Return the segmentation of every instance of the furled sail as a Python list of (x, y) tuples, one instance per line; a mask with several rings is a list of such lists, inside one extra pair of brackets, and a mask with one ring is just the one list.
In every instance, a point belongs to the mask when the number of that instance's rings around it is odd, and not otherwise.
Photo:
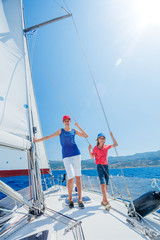
[[(23, 33), (23, 18), (21, 0), (0, 0), (0, 135), (1, 133), (0, 142), (0, 146), (10, 147), (21, 150), (27, 150), (30, 146), (30, 124), (31, 116), (32, 114), (33, 126), (37, 127), (37, 138), (42, 137), (39, 119), (37, 109), (34, 93), (30, 69), (27, 47), (26, 38)], [(49, 171), (49, 166), (43, 142), (38, 145), (38, 156), (40, 168)], [(4, 171), (6, 159), (0, 157), (1, 166), (3, 166)], [(14, 160), (14, 153), (12, 159), (15, 163), (15, 170), (16, 168), (16, 159), (17, 153)], [(6, 165), (6, 170), (8, 170), (9, 164)], [(25, 162), (23, 166), (28, 166)], [(27, 153), (26, 155), (26, 162), (27, 160)], [(0, 175), (1, 177), (1, 170)]]

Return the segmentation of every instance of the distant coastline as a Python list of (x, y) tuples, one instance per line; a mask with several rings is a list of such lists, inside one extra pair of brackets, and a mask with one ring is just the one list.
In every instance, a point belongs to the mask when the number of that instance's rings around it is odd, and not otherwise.
[[(117, 157), (109, 157), (108, 159), (109, 163), (109, 167), (112, 169), (127, 168), (132, 168), (151, 167), (160, 167), (160, 149), (159, 151), (153, 152), (137, 153), (133, 155), (125, 156), (121, 156), (119, 157), (120, 163), (117, 159)], [(96, 169), (96, 165), (93, 159), (89, 159), (87, 160), (82, 160), (82, 168), (83, 170)], [(63, 161), (50, 161), (51, 168), (54, 170), (64, 170), (64, 168)]]
[[(123, 169), (138, 168), (143, 168), (156, 167), (160, 167), (160, 165), (154, 165), (146, 166), (142, 165), (144, 166), (140, 166), (132, 167), (130, 166), (122, 167)], [(65, 170), (65, 168), (56, 168), (51, 164), (53, 166), (51, 167), (53, 171), (56, 170)], [(82, 170), (92, 170), (96, 169), (96, 164), (94, 168), (83, 168), (82, 166)], [(111, 168), (109, 164), (109, 168), (112, 169), (122, 169), (119, 167), (115, 167), (117, 168), (112, 167)]]

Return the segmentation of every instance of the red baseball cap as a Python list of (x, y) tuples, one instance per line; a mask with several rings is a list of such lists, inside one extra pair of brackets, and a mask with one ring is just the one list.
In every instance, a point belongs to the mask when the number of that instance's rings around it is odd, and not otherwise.
[(63, 116), (63, 121), (67, 119), (71, 120), (71, 119), (68, 115), (64, 115), (66, 116)]

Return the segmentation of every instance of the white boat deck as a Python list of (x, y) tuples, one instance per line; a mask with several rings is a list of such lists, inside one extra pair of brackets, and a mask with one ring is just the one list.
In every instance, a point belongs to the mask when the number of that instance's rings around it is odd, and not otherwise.
[[(67, 220), (53, 212), (49, 211), (49, 209), (52, 209), (71, 218), (75, 219), (82, 222), (82, 227), (85, 239), (89, 240), (106, 239), (121, 239), (125, 240), (132, 239), (136, 240), (141, 239), (147, 239), (145, 236), (138, 233), (135, 228), (131, 227), (126, 221), (127, 215), (127, 210), (122, 202), (110, 199), (110, 202), (112, 207), (109, 211), (105, 210), (103, 206), (101, 206), (101, 195), (99, 194), (86, 191), (83, 191), (83, 196), (87, 196), (90, 197), (91, 201), (85, 204), (85, 209), (79, 209), (77, 204), (73, 209), (69, 209), (69, 208), (65, 203), (65, 199), (60, 199), (60, 196), (67, 193), (66, 188), (62, 187), (60, 191), (47, 195), (45, 200), (47, 209), (46, 207), (45, 213), (37, 218), (32, 220), (30, 223), (26, 223), (23, 227), (14, 233), (8, 238), (11, 240), (15, 240), (22, 239), (28, 236), (45, 230), (49, 230), (48, 239), (74, 239), (72, 230), (66, 233), (65, 234), (65, 230), (70, 226), (74, 224), (71, 220)], [(12, 218), (11, 222), (15, 222), (18, 218), (22, 217), (22, 214), (17, 214), (16, 219)], [(160, 230), (158, 221), (155, 217), (155, 223), (159, 228), (159, 232)], [(22, 213), (27, 211), (22, 208), (21, 209)]]

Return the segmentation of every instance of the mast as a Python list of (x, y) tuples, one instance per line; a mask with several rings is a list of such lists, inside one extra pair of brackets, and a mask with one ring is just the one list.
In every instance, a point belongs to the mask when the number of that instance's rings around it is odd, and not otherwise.
[[(38, 211), (42, 210), (44, 203), (43, 194), (41, 182), (41, 178), (39, 166), (40, 166), (42, 173), (47, 174), (49, 171), (49, 165), (43, 141), (36, 146), (33, 142), (33, 138), (35, 134), (37, 138), (42, 138), (42, 133), (38, 113), (34, 91), (29, 59), (29, 55), (26, 37), (24, 33), (25, 25), (23, 13), (23, 5), (22, 0), (10, 0), (6, 1), (0, 0), (0, 13), (1, 17), (0, 26), (0, 74), (1, 83), (0, 104), (0, 150), (2, 161), (0, 172), (0, 176), (5, 177), (5, 176), (28, 175), (27, 158), (28, 156), (29, 167), (31, 174), (33, 204), (37, 206)], [(40, 24), (39, 27), (59, 20), (68, 17), (69, 13), (67, 15), (51, 21)], [(37, 132), (36, 134), (35, 128), (37, 128)], [(5, 160), (7, 156), (7, 161)]]
[[(27, 77), (28, 101), (29, 123), (30, 139), (31, 143), (31, 147), (27, 154), (28, 159), (29, 163), (30, 172), (31, 176), (31, 184), (33, 200), (33, 205), (39, 209), (39, 212), (38, 212), (34, 214), (39, 214), (44, 207), (44, 198), (41, 181), (41, 175), (39, 165), (37, 160), (38, 156), (37, 150), (33, 142), (33, 138), (35, 135), (36, 131), (36, 127), (34, 126), (34, 122), (32, 108), (31, 97), (30, 88), (30, 84), (28, 79)], [(27, 35), (23, 34), (24, 42), (24, 46), (26, 50), (25, 65), (26, 63), (26, 71), (29, 70), (31, 75), (31, 70), (29, 58), (28, 45), (27, 41), (26, 36)], [(25, 28), (25, 24), (23, 8), (23, 4), (22, 0), (21, 1), (21, 7), (22, 21), (23, 29)], [(33, 85), (32, 77), (31, 76), (32, 85)], [(28, 63), (28, 68), (27, 66)]]
[[(37, 162), (38, 154), (37, 149), (33, 142), (33, 138), (35, 135), (36, 123), (34, 117), (34, 111), (32, 103), (33, 103), (33, 100), (31, 97), (35, 99), (35, 97), (33, 87), (33, 81), (31, 75), (31, 68), (29, 59), (29, 55), (27, 37), (27, 32), (37, 28), (39, 28), (51, 23), (73, 16), (64, 9), (64, 11), (68, 13), (67, 14), (63, 16), (56, 18), (50, 20), (36, 25), (28, 28), (25, 28), (25, 22), (23, 8), (23, 1), (21, 0), (22, 21), (24, 34), (23, 36), (26, 53), (25, 59), (26, 69), (26, 76), (29, 71), (30, 77), (29, 75), (30, 81), (27, 77), (28, 98), (29, 112), (29, 127), (30, 135), (31, 147), (30, 151), (28, 151), (29, 164), (31, 172), (32, 188), (33, 200), (33, 204), (37, 206), (38, 207), (40, 211), (44, 208), (44, 199), (42, 187), (41, 182), (41, 176), (38, 161)], [(30, 90), (30, 84), (31, 86), (31, 93)], [(36, 100), (35, 102), (34, 100), (35, 104), (36, 104)], [(27, 71), (28, 68), (28, 72)]]

